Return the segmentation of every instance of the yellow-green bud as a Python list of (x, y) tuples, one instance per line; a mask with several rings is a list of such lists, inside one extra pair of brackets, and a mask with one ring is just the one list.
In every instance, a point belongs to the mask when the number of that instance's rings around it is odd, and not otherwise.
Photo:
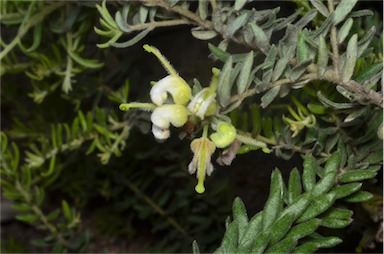
[(210, 139), (212, 140), (216, 147), (221, 148), (227, 147), (228, 146), (235, 140), (236, 134), (236, 130), (232, 124), (224, 122), (222, 122), (218, 124), (217, 128), (217, 132), (214, 133), (210, 135)]

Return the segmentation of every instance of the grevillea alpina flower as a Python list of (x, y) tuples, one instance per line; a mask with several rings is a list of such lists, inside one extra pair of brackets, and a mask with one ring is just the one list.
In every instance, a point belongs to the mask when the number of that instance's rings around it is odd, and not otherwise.
[(184, 106), (175, 104), (165, 104), (155, 108), (151, 115), (151, 120), (153, 124), (152, 130), (155, 137), (159, 139), (167, 139), (169, 136), (169, 129), (171, 124), (175, 127), (181, 127), (187, 122), (188, 116), (187, 110)]
[(176, 104), (184, 105), (188, 103), (191, 98), (191, 89), (187, 83), (179, 76), (168, 75), (162, 79), (157, 82), (152, 88), (150, 92), (150, 96), (153, 103), (159, 106), (163, 105), (168, 99), (168, 94), (172, 95), (173, 102)]
[(207, 138), (207, 129), (205, 126), (204, 130), (203, 137), (196, 139), (192, 141), (190, 147), (194, 154), (193, 158), (191, 162), (188, 167), (189, 174), (194, 174), (197, 170), (196, 176), (198, 180), (198, 184), (196, 185), (195, 189), (197, 193), (201, 194), (205, 191), (204, 182), (206, 173), (209, 177), (214, 170), (213, 166), (211, 162), (211, 157), (214, 152), (216, 148), (214, 143)]
[(203, 88), (200, 92), (196, 94), (188, 105), (188, 110), (199, 117), (202, 121), (206, 116), (212, 115), (215, 111), (216, 109), (215, 98), (216, 94), (214, 93), (210, 94), (210, 90), (207, 88)]

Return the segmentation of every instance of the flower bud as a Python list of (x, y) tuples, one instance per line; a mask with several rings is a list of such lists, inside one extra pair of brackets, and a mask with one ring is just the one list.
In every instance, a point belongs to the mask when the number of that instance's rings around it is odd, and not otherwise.
[(210, 135), (210, 139), (212, 140), (216, 147), (221, 148), (227, 147), (228, 146), (235, 140), (236, 134), (236, 130), (232, 124), (224, 122), (220, 122), (222, 123), (219, 123), (217, 128), (217, 132), (214, 133)]

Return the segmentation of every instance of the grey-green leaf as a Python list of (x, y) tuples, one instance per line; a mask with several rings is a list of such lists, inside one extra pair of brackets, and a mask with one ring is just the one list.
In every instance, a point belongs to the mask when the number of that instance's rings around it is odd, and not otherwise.
[(323, 3), (321, 0), (310, 0), (310, 1), (315, 8), (324, 16), (327, 17), (329, 16), (329, 12), (327, 8)]
[(318, 57), (317, 61), (318, 69), (318, 75), (321, 76), (325, 73), (328, 63), (328, 52), (327, 47), (324, 36), (320, 36), (319, 43)]
[(341, 0), (339, 4), (337, 6), (334, 12), (334, 17), (333, 24), (336, 25), (342, 21), (343, 21), (346, 16), (351, 12), (358, 0)]
[(264, 108), (265, 108), (275, 99), (279, 92), (280, 88), (280, 86), (276, 86), (272, 88), (266, 93), (261, 97), (261, 107)]
[(225, 107), (229, 105), (232, 85), (230, 81), (231, 80), (232, 68), (233, 61), (231, 56), (230, 56), (225, 63), (220, 73), (217, 92), (219, 98), (219, 102), (222, 107)]
[(357, 34), (354, 34), (349, 41), (347, 47), (346, 55), (346, 59), (342, 70), (341, 76), (342, 82), (346, 83), (350, 80), (353, 74), (356, 65), (357, 59), (357, 52), (358, 54), (357, 47)]
[(258, 26), (254, 23), (253, 23), (250, 25), (255, 37), (255, 43), (258, 48), (265, 54), (267, 55), (269, 50), (270, 50), (270, 46), (269, 39), (266, 33)]
[(337, 39), (339, 44), (341, 44), (348, 35), (352, 27), (353, 21), (352, 17), (351, 19), (350, 17), (349, 19), (345, 21), (343, 25), (341, 27), (338, 34), (338, 39)]
[(272, 74), (272, 80), (273, 82), (279, 79), (283, 73), (286, 68), (289, 61), (289, 59), (287, 58), (282, 58), (278, 60)]
[(250, 75), (253, 63), (254, 56), (253, 51), (250, 51), (247, 56), (244, 62), (240, 71), (240, 73), (237, 80), (237, 88), (238, 94), (240, 94), (244, 92), (249, 86), (251, 84), (252, 78)]
[(192, 244), (193, 252), (193, 254), (200, 254), (200, 251), (197, 243), (195, 239)]
[[(248, 1), (249, 0), (236, 0), (234, 5), (234, 9), (237, 11), (241, 10), (243, 7)], [(206, 2), (208, 2), (207, 0)]]

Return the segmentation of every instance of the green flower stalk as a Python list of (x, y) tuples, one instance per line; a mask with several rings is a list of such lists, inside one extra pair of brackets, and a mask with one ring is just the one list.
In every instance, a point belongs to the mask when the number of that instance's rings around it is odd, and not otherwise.
[(192, 141), (190, 147), (194, 154), (194, 156), (191, 162), (188, 167), (189, 174), (193, 174), (197, 171), (196, 175), (198, 182), (195, 188), (196, 192), (200, 194), (204, 193), (205, 189), (204, 185), (205, 175), (210, 176), (214, 169), (210, 159), (212, 155), (215, 151), (216, 147), (214, 143), (207, 138), (208, 126), (206, 125), (203, 130), (203, 137), (199, 138)]

